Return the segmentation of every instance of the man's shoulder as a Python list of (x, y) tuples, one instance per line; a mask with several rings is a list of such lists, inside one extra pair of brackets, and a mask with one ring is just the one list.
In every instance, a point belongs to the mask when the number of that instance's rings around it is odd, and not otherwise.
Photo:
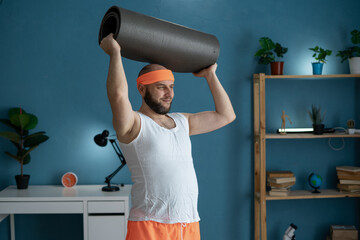
[(168, 114), (170, 115), (185, 116), (186, 118), (189, 114), (190, 113), (178, 112), (173, 112)]
[(168, 113), (169, 116), (172, 117), (180, 118), (188, 120), (188, 116), (191, 114), (179, 112), (171, 112), (173, 113)]

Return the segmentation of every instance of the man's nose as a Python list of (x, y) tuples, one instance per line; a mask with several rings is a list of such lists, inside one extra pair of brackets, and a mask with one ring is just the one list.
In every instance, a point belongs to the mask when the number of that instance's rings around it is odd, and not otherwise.
[(165, 90), (165, 95), (171, 95), (173, 91), (172, 90), (171, 88), (167, 87)]

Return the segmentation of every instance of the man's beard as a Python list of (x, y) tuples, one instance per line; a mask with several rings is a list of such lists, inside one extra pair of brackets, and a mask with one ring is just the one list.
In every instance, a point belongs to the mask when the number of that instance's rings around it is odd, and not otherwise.
[(170, 110), (172, 102), (170, 104), (169, 108), (164, 108), (166, 107), (162, 106), (161, 102), (157, 102), (157, 101), (153, 99), (152, 95), (150, 94), (148, 90), (146, 90), (144, 98), (145, 103), (152, 109), (155, 113), (164, 115), (168, 113)]

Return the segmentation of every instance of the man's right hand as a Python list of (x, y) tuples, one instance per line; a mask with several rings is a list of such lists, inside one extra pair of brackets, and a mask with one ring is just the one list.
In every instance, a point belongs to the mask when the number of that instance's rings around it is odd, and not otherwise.
[(115, 53), (119, 53), (121, 49), (120, 45), (117, 42), (114, 38), (114, 34), (112, 33), (109, 34), (109, 35), (102, 39), (100, 45), (104, 52), (111, 56), (112, 55)]

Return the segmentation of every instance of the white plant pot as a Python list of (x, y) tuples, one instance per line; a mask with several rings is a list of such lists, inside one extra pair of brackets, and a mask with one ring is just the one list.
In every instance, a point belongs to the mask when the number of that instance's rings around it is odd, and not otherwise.
[(353, 58), (349, 58), (349, 62), (350, 72), (352, 74), (360, 74), (360, 57), (351, 57)]

